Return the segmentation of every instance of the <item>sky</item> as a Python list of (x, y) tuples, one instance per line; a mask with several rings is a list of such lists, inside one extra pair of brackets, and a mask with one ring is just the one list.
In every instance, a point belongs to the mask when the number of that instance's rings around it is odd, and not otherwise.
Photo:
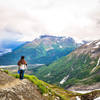
[(31, 41), (41, 35), (45, 35), (64, 36), (68, 36), (72, 37), (76, 40), (78, 41), (85, 40), (93, 40), (100, 39), (100, 0), (0, 0), (0, 41), (7, 39), (9, 40), (24, 41)]

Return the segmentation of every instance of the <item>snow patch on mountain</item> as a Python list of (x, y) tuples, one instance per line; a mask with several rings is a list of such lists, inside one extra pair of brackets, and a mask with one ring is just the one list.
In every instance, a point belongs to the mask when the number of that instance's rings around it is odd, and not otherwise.
[(68, 74), (67, 76), (63, 78), (60, 82), (60, 84), (62, 84), (66, 81), (68, 81), (66, 80), (70, 77), (69, 76)]
[(96, 71), (97, 70), (100, 63), (100, 56), (99, 59), (98, 59), (96, 67), (93, 68), (91, 72), (92, 73)]
[(47, 51), (55, 49), (52, 47), (50, 47), (45, 50)]
[(76, 100), (82, 100), (78, 97), (80, 96), (76, 96)]
[(100, 44), (100, 42), (97, 42), (99, 43), (95, 44), (99, 46)]
[(100, 42), (97, 42), (95, 47), (92, 48), (99, 48), (100, 44)]
[(100, 62), (100, 56), (99, 58), (96, 66), (98, 66)]
[(52, 73), (48, 73), (48, 74), (43, 77), (49, 77), (51, 74)]
[(59, 48), (63, 48), (60, 44)]
[(50, 76), (51, 74), (52, 73), (48, 73), (47, 76)]
[(87, 46), (91, 44), (93, 41), (90, 42), (86, 44)]
[(69, 37), (63, 37), (62, 40), (64, 40)]
[(93, 91), (87, 90), (89, 91), (73, 91), (79, 93), (84, 94), (92, 92)]

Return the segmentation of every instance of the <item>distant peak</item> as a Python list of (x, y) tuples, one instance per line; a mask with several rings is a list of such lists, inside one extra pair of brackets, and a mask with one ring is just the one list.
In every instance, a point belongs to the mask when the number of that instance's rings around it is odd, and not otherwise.
[[(41, 35), (40, 38), (58, 38), (58, 37), (59, 36), (47, 35)], [(63, 38), (64, 37), (59, 37), (59, 38)]]

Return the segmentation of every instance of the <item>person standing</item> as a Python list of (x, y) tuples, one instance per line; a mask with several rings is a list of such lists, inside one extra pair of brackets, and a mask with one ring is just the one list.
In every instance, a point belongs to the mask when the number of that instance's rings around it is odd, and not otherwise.
[(18, 69), (20, 76), (21, 81), (23, 78), (24, 80), (24, 73), (27, 67), (27, 63), (24, 58), (26, 57), (22, 56), (21, 55), (21, 59), (17, 62), (19, 63), (17, 63), (19, 68)]

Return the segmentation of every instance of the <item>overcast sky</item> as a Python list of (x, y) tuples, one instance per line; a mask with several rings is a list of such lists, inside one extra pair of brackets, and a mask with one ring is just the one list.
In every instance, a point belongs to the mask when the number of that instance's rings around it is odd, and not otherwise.
[(0, 0), (0, 40), (7, 39), (12, 39), (24, 41), (30, 41), (39, 36), (44, 34), (60, 36), (68, 36), (73, 37), (77, 40), (91, 40), (100, 39), (100, 0)]

